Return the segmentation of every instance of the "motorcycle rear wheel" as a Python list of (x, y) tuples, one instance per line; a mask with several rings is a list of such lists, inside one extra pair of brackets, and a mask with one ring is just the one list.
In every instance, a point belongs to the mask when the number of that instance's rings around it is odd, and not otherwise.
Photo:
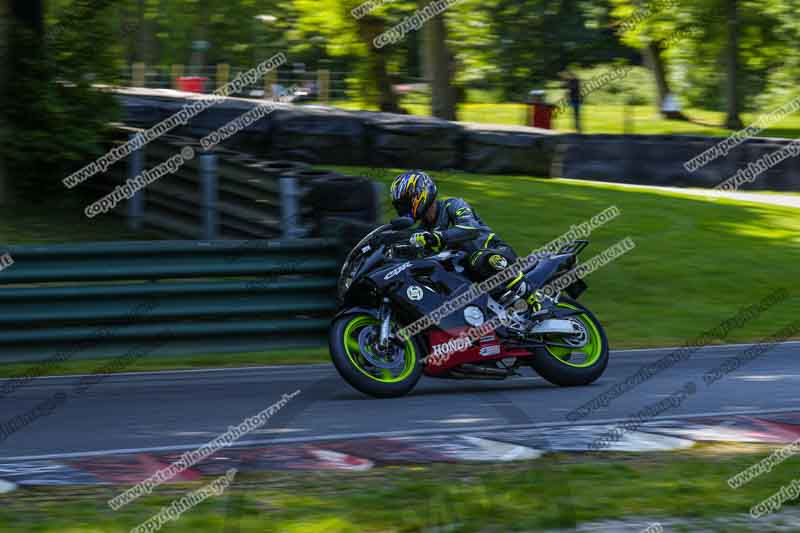
[[(548, 381), (559, 386), (583, 386), (588, 385), (599, 379), (606, 369), (609, 359), (609, 347), (605, 330), (593, 313), (573, 299), (561, 296), (558, 307), (582, 312), (574, 317), (582, 326), (587, 336), (585, 346), (577, 350), (562, 347), (550, 346), (542, 348), (537, 348), (531, 361), (531, 365), (538, 374)], [(580, 352), (583, 356), (581, 361), (574, 361), (575, 352)]]
[[(402, 360), (386, 359), (384, 366), (396, 365), (392, 368), (376, 366), (375, 361), (381, 364), (383, 360), (374, 344), (366, 344), (365, 339), (375, 336), (381, 324), (375, 317), (364, 314), (354, 314), (341, 317), (334, 321), (329, 332), (329, 347), (332, 360), (339, 374), (352, 386), (361, 392), (377, 398), (401, 397), (411, 391), (422, 376), (424, 366), (420, 363), (422, 351), (413, 339), (406, 340), (402, 347)], [(400, 357), (399, 348), (397, 346), (395, 356)]]

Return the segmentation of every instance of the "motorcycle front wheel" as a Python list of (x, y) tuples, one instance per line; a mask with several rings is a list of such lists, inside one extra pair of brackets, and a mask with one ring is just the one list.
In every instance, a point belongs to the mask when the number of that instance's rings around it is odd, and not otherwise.
[(391, 345), (385, 350), (381, 350), (379, 346), (380, 321), (375, 317), (364, 314), (353, 314), (340, 317), (333, 322), (329, 334), (329, 347), (332, 360), (339, 374), (353, 387), (363, 393), (380, 398), (387, 398), (403, 396), (412, 390), (422, 375), (423, 367), (420, 361), (424, 356), (417, 343), (410, 339), (400, 344)]

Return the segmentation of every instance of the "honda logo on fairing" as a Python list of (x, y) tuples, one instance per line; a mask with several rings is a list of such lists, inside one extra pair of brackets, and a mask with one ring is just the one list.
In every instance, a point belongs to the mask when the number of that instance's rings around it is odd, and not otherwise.
[(388, 280), (398, 275), (407, 269), (411, 267), (411, 262), (407, 262), (391, 271), (384, 277), (384, 280)]
[(463, 351), (472, 345), (471, 341), (462, 337), (452, 339), (446, 343), (433, 346), (433, 356), (445, 356), (455, 352)]

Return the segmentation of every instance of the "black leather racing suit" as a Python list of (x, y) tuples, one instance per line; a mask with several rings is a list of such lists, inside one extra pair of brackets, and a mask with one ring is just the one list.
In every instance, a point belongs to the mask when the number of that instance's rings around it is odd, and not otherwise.
[[(480, 218), (468, 203), (460, 198), (452, 198), (437, 201), (437, 219), (432, 225), (422, 224), (422, 228), (427, 231), (441, 233), (443, 248), (465, 251), (468, 255), (468, 271), (473, 281), (481, 282), (516, 262), (517, 256), (512, 247), (500, 239)], [(507, 288), (512, 288), (522, 279), (521, 275), (506, 283)]]

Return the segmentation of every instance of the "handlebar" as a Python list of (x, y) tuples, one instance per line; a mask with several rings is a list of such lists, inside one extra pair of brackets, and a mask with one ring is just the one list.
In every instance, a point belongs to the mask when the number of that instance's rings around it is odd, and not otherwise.
[(408, 259), (415, 259), (421, 257), (421, 249), (417, 247), (407, 244), (398, 243), (391, 246), (391, 252), (393, 257)]

